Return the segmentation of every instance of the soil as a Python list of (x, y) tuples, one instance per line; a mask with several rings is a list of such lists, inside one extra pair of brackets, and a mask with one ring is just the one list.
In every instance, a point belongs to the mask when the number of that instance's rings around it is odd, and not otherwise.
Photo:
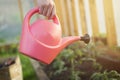
[[(103, 55), (102, 53), (101, 55), (96, 57), (97, 64), (98, 62), (102, 67), (102, 69), (100, 70), (97, 69), (93, 66), (93, 62), (91, 61), (86, 61), (81, 63), (83, 64), (81, 64), (77, 66), (76, 66), (75, 70), (84, 72), (85, 73), (78, 76), (82, 79), (80, 80), (90, 80), (91, 75), (96, 72), (103, 72), (105, 70), (109, 71), (114, 70), (116, 70), (119, 74), (120, 72), (120, 54), (119, 52), (115, 52), (111, 50), (106, 50)], [(70, 75), (70, 70), (68, 69), (67, 71), (63, 71), (60, 75), (50, 77), (50, 80), (71, 80), (69, 79)], [(50, 73), (54, 72), (53, 73), (56, 71), (52, 68), (52, 64), (48, 66), (46, 66), (45, 71), (48, 76), (52, 76), (48, 73)], [(68, 64), (67, 61), (65, 66), (69, 68), (71, 67), (69, 63)]]
[(1, 59), (0, 62), (0, 69), (5, 68), (3, 67), (7, 67), (15, 63), (15, 58), (9, 58), (7, 59)]

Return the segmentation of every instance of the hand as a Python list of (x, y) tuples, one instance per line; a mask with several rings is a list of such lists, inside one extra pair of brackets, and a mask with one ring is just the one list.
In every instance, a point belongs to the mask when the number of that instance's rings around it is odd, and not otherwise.
[(41, 14), (48, 17), (49, 18), (53, 18), (56, 12), (55, 8), (55, 4), (53, 0), (38, 0), (38, 5), (40, 8), (40, 14)]

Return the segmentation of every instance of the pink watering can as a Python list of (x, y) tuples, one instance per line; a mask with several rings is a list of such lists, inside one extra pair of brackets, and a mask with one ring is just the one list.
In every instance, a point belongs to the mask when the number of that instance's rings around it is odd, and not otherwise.
[(33, 14), (38, 13), (40, 12), (38, 11), (40, 11), (38, 7), (37, 8), (33, 8), (33, 9), (29, 11), (25, 17), (22, 29), (22, 33), (20, 42), (20, 46), (19, 51), (24, 54), (39, 61), (43, 62), (47, 64), (50, 64), (56, 57), (60, 52), (63, 49), (68, 45), (76, 41), (81, 40), (85, 42), (85, 43), (89, 43), (90, 39), (88, 34), (87, 34), (83, 37), (78, 36), (74, 36), (66, 37), (62, 38), (61, 28), (59, 20), (57, 16), (55, 15), (53, 19), (52, 18), (53, 22), (50, 21), (45, 19), (40, 19), (36, 20), (33, 24), (30, 25), (30, 18), (31, 18)]

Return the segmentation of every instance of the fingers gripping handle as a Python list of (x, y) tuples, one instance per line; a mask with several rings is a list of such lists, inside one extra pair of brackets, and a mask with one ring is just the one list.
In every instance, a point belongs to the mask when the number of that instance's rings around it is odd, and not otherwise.
[[(27, 14), (25, 17), (25, 21), (24, 19), (26, 25), (29, 26), (29, 23), (31, 18), (35, 13), (39, 13), (40, 11), (39, 7), (34, 7), (36, 8), (31, 9)], [(54, 23), (59, 24), (59, 20), (56, 14), (52, 19)]]

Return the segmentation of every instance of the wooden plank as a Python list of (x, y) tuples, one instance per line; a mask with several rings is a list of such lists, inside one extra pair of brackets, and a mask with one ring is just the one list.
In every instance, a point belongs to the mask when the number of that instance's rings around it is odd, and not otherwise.
[[(34, 5), (35, 7), (39, 5), (38, 4), (37, 0), (33, 0)], [(36, 19), (39, 19), (40, 18), (38, 14), (36, 15)]]
[(73, 18), (74, 30), (74, 34), (77, 35), (78, 35), (78, 21), (76, 17), (78, 17), (77, 14), (76, 8), (77, 4), (74, 2), (77, 0), (71, 0), (72, 6), (72, 14)]
[(71, 28), (73, 28), (74, 27), (72, 19), (71, 6), (71, 0), (67, 0), (63, 1), (65, 2), (65, 7), (67, 16), (68, 26), (69, 36), (74, 35), (74, 34)]
[(18, 5), (20, 12), (21, 21), (23, 22), (23, 16), (24, 18), (23, 13), (22, 4), (21, 0), (18, 0)]
[(86, 21), (85, 10), (84, 5), (84, 1), (83, 0), (79, 0), (80, 13), (81, 21), (82, 30), (82, 34), (86, 34), (87, 32), (87, 26), (86, 23), (87, 25)]
[(9, 65), (9, 70), (11, 78), (11, 80), (23, 80), (22, 69), (20, 58), (19, 56), (16, 56), (15, 60), (15, 64), (14, 64), (10, 66)]
[[(0, 80), (23, 80), (22, 69), (22, 68), (19, 56), (15, 56), (17, 57), (11, 57), (7, 59), (3, 59), (2, 63), (3, 67), (1, 68), (0, 69)], [(5, 65), (5, 63), (6, 63), (10, 65)], [(10, 62), (11, 64), (9, 64)], [(2, 60), (2, 59), (1, 58), (1, 60)], [(12, 61), (13, 62), (11, 62), (11, 61)], [(4, 63), (4, 64), (3, 65), (3, 63)]]
[(112, 0), (103, 0), (104, 5), (104, 9), (106, 22), (107, 38), (107, 41), (109, 46), (113, 46), (117, 45), (116, 32), (115, 26), (114, 17), (113, 9)]
[(64, 0), (65, 6), (65, 11), (66, 9), (65, 13), (66, 12), (67, 23), (68, 27), (67, 25), (68, 32), (69, 37), (71, 34), (70, 25), (69, 18), (67, 17), (69, 17), (68, 13), (67, 0)]
[(67, 15), (66, 12), (65, 4), (64, 0), (60, 0), (61, 10), (63, 21), (64, 27), (64, 31), (66, 37), (69, 33), (68, 30), (68, 28)]
[(38, 80), (50, 80), (43, 70), (41, 64), (40, 66), (39, 62), (33, 59), (30, 59), (30, 60), (35, 71), (38, 78)]
[(97, 0), (89, 0), (90, 11), (91, 19), (92, 27), (93, 35), (92, 33), (93, 37), (98, 37), (99, 35), (98, 21), (97, 13), (96, 8), (96, 2), (95, 1)]
[[(67, 35), (67, 33), (65, 31), (66, 24), (64, 20), (63, 10), (62, 12), (63, 8), (62, 10), (63, 7), (60, 3), (62, 2), (59, 0), (54, 0), (54, 1), (56, 5), (56, 11), (60, 21), (62, 30), (63, 35)], [(61, 8), (61, 7), (62, 7), (62, 8)]]
[(38, 5), (37, 0), (33, 0), (35, 6), (37, 6)]

